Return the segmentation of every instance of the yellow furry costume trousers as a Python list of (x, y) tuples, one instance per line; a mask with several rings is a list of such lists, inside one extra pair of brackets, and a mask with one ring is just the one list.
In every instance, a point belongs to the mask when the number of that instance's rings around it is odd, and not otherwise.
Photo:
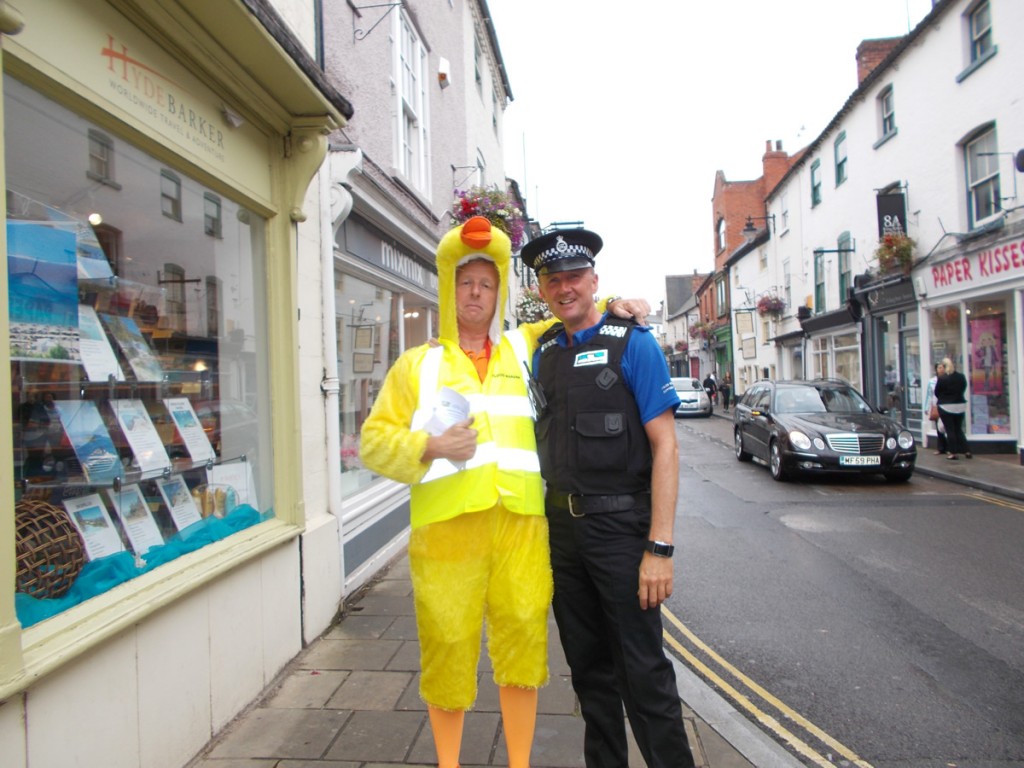
[(553, 590), (546, 517), (510, 513), (499, 503), (496, 507), (413, 529), (410, 539), (409, 558), (421, 655), (421, 696), (426, 703), (445, 710), (466, 710), (472, 707), (477, 693), (477, 674), (484, 618), (487, 623), (488, 648), (496, 685), (538, 689), (547, 682), (547, 618)]

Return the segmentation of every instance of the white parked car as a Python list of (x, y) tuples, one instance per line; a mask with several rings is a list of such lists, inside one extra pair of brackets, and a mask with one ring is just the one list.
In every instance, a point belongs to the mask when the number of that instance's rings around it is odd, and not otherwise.
[(696, 378), (686, 377), (679, 378), (673, 377), (671, 380), (678, 396), (681, 401), (675, 412), (675, 417), (694, 416), (711, 417), (713, 408), (711, 400), (700, 381)]

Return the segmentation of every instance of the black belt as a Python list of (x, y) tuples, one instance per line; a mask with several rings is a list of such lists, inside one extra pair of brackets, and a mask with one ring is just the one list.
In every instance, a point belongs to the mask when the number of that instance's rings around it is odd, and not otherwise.
[(634, 508), (650, 506), (651, 492), (631, 494), (597, 495), (567, 494), (549, 490), (546, 495), (546, 501), (553, 506), (568, 510), (573, 517), (580, 517), (589, 514), (627, 511)]

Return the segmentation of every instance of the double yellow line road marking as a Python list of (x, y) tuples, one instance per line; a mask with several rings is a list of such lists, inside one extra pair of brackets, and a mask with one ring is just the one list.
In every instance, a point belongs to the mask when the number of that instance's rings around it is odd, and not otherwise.
[[(835, 755), (860, 768), (874, 768), (871, 764), (787, 705), (732, 665), (702, 641), (663, 604), (662, 614), (672, 626), (664, 631), (665, 642), (675, 651), (684, 663), (716, 688), (736, 706), (748, 713), (764, 728), (802, 757), (824, 768), (834, 768), (836, 762), (830, 756)], [(977, 493), (963, 493), (964, 496), (1000, 506), (1024, 512), (1024, 505), (1008, 500), (996, 498)], [(779, 717), (801, 729), (810, 739), (798, 735), (780, 721)], [(689, 647), (673, 634), (672, 627), (685, 641)], [(808, 742), (812, 740), (817, 742), (817, 748)], [(775, 711), (778, 716), (771, 714), (768, 709)]]

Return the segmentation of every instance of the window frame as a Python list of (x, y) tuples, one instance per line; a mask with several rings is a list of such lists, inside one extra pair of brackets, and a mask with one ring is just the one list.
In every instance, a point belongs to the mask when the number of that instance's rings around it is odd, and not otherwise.
[[(983, 0), (967, 12), (968, 32), (970, 43), (970, 63), (975, 64), (984, 60), (994, 53), (995, 47), (993, 41), (993, 28), (991, 16), (991, 5), (989, 0)], [(982, 29), (978, 28), (979, 17), (983, 14), (987, 15), (986, 26)]]
[[(969, 230), (976, 229), (992, 221), (1002, 214), (1001, 188), (998, 158), (998, 146), (995, 125), (990, 125), (974, 134), (963, 143), (964, 175)], [(979, 193), (988, 189), (987, 200), (992, 209), (990, 213), (979, 215)], [(975, 177), (975, 165), (985, 163), (985, 174)], [(981, 146), (983, 142), (991, 142), (991, 146)]]
[(819, 314), (825, 312), (827, 305), (826, 301), (825, 278), (825, 254), (823, 249), (815, 249), (814, 254), (814, 312)]
[(406, 180), (413, 189), (429, 199), (431, 180), (430, 157), (429, 113), (427, 66), (428, 54), (422, 37), (411, 16), (402, 7), (396, 15), (392, 30), (393, 62), (391, 80), (394, 97), (394, 164), (398, 174)]
[(810, 174), (811, 208), (815, 207), (822, 202), (822, 191), (821, 166), (820, 159), (815, 159), (810, 166)]
[[(204, 192), (203, 199), (204, 207), (203, 211), (204, 229), (204, 233), (209, 236), (218, 239), (223, 239), (223, 210), (222, 202), (219, 196), (209, 192)], [(216, 215), (211, 217), (209, 207), (211, 205), (216, 207)]]
[(717, 250), (720, 252), (725, 250), (727, 243), (727, 231), (726, 222), (724, 217), (720, 217), (716, 228)]
[(853, 286), (852, 263), (851, 255), (853, 251), (852, 244), (852, 237), (849, 231), (845, 231), (837, 237), (839, 300), (841, 304), (847, 300), (849, 289)]
[(848, 154), (846, 138), (846, 131), (841, 131), (835, 140), (833, 145), (834, 157), (835, 181), (835, 186), (838, 187), (848, 179), (847, 167), (848, 159)]
[(880, 126), (880, 139), (887, 139), (896, 134), (895, 101), (894, 86), (891, 84), (883, 88), (878, 97), (878, 103)]
[(91, 128), (87, 130), (88, 137), (89, 157), (88, 168), (86, 172), (87, 178), (117, 190), (121, 190), (121, 185), (115, 180), (115, 147), (113, 138), (98, 129)]
[[(182, 196), (182, 183), (179, 175), (165, 168), (160, 170), (160, 186), (161, 212), (164, 217), (183, 223)], [(172, 184), (174, 194), (170, 194), (165, 187), (165, 182)]]

